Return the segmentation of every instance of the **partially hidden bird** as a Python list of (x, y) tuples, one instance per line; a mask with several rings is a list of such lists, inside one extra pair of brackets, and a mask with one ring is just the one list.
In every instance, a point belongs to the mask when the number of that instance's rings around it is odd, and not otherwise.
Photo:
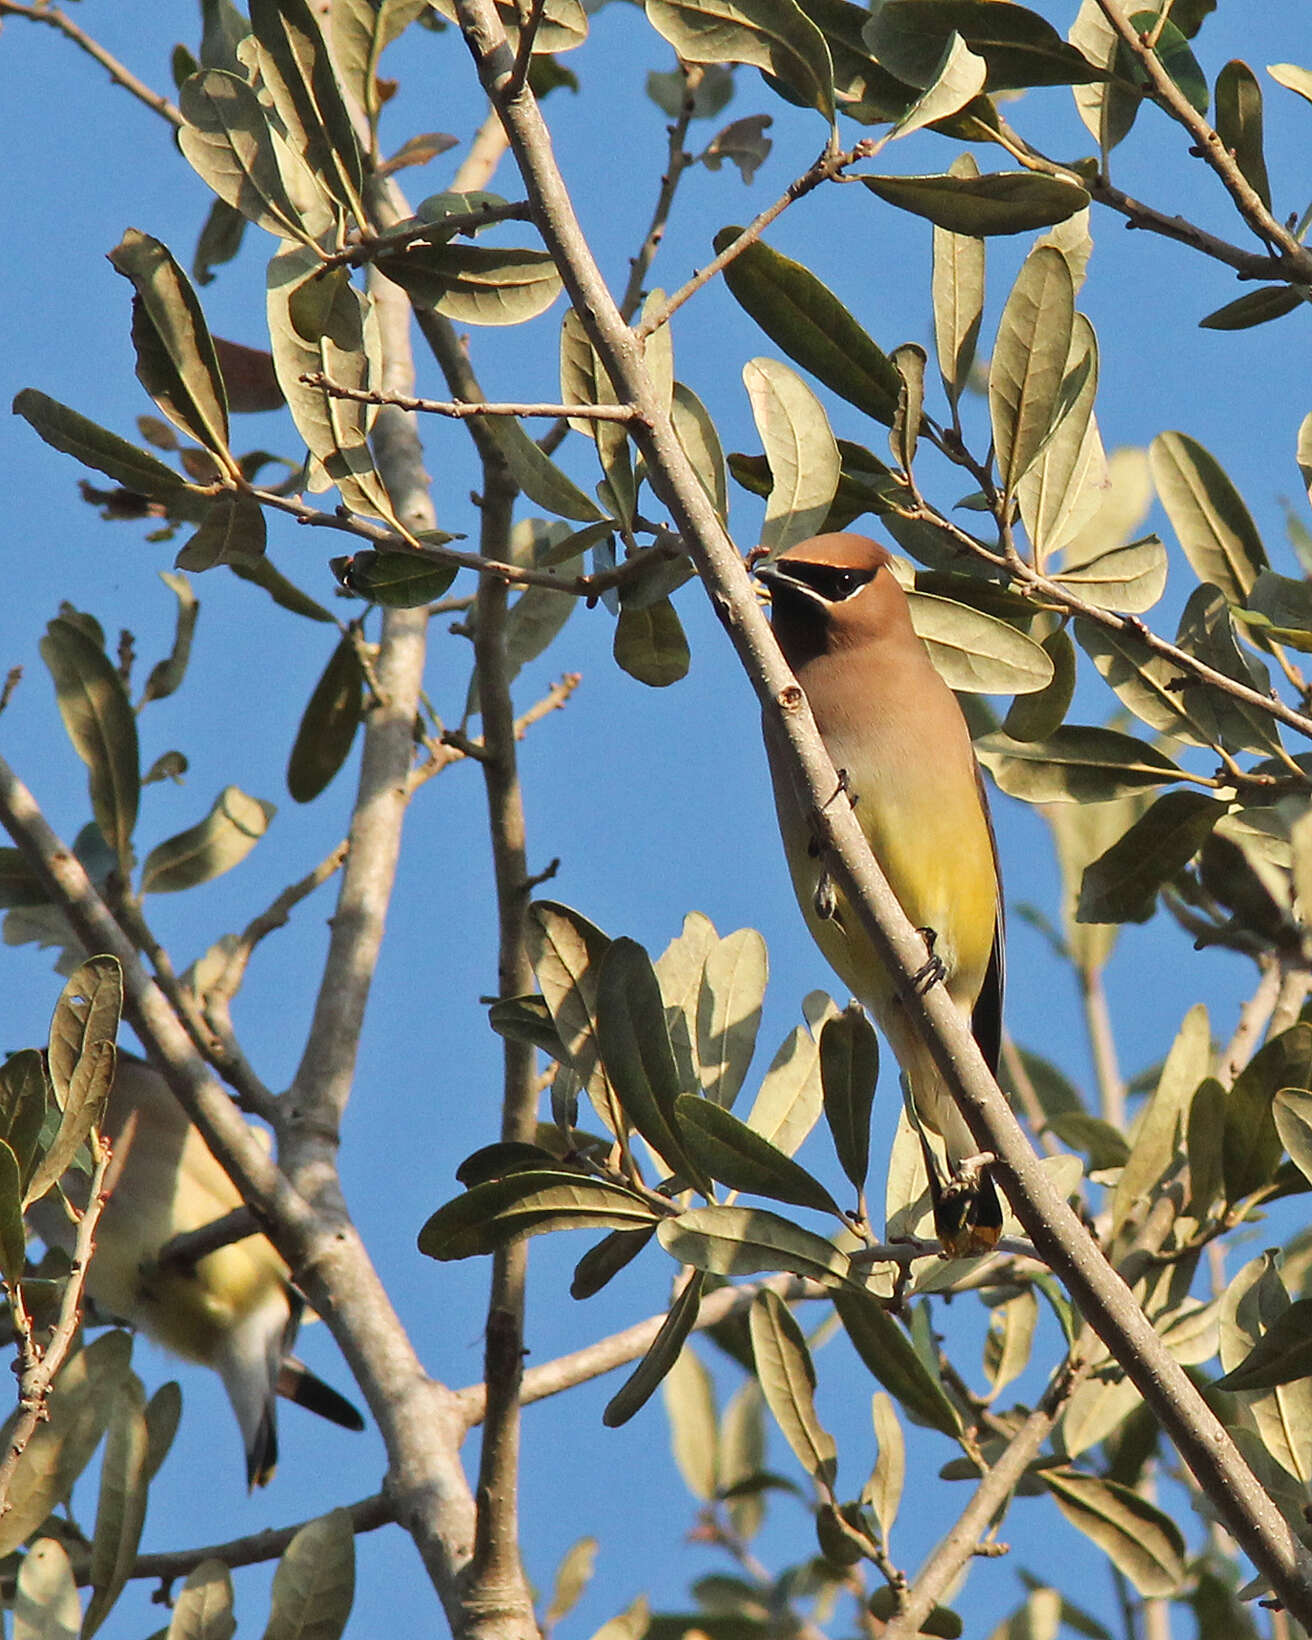
[[(219, 1372), (242, 1433), (249, 1487), (266, 1485), (277, 1462), (276, 1398), (283, 1395), (347, 1429), (364, 1428), (359, 1411), (291, 1354), (305, 1305), (275, 1247), (259, 1232), (216, 1249), (189, 1267), (161, 1268), (157, 1256), (172, 1238), (220, 1220), (242, 1205), (241, 1196), (175, 1098), (161, 1074), (144, 1061), (120, 1050), (102, 1131), (121, 1152), (122, 1166), (97, 1228), (95, 1250), (88, 1266), (86, 1290), (100, 1312), (135, 1326), (170, 1352)], [(54, 1192), (32, 1209), (33, 1225), (46, 1244), (72, 1250), (76, 1227)], [(79, 1209), (86, 1204), (85, 1176), (80, 1193), (69, 1175), (63, 1183), (69, 1200)]]
[[(831, 532), (800, 542), (754, 571), (770, 592), (772, 627), (782, 652), (805, 694), (821, 737), (892, 892), (929, 947), (924, 980), (941, 978), (996, 1075), (1001, 1039), (1004, 921), (996, 848), (978, 765), (961, 708), (913, 628), (908, 600), (892, 571), (890, 553), (867, 536)], [(781, 832), (795, 891), (806, 923), (825, 957), (856, 998), (869, 1008), (903, 1068), (925, 1158), (937, 1232), (946, 1253), (961, 1255), (986, 1251), (996, 1243), (1002, 1223), (1001, 1205), (986, 1166), (973, 1163), (979, 1149), (875, 948), (825, 869), (808, 815), (784, 759), (779, 734), (766, 722), (765, 738)], [(929, 1134), (942, 1142), (946, 1177), (940, 1178)]]

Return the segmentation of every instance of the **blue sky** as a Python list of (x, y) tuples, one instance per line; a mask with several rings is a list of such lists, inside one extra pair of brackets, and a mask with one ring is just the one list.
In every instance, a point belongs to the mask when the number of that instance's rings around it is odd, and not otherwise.
[[(695, 907), (725, 931), (751, 924), (767, 936), (772, 973), (760, 1065), (795, 1021), (803, 994), (835, 984), (802, 928), (781, 863), (752, 696), (695, 584), (677, 596), (694, 654), (689, 678), (668, 691), (648, 691), (613, 666), (609, 615), (581, 610), (516, 685), (522, 710), (566, 669), (584, 677), (568, 708), (537, 724), (522, 748), (532, 870), (561, 860), (548, 892), (658, 952)], [(462, 1385), (479, 1376), (485, 1268), (431, 1265), (413, 1247), (422, 1220), (455, 1190), (454, 1165), (494, 1132), (499, 1050), (478, 1002), (496, 980), (482, 782), (468, 765), (434, 780), (416, 800), (344, 1139), (347, 1197), (424, 1359), (438, 1377)], [(129, 225), (160, 237), (187, 263), (209, 203), (164, 126), (51, 30), (11, 21), (0, 38), (0, 66), (8, 107), (10, 255), (0, 271), (8, 327), (3, 396), (34, 385), (126, 436), (152, 407), (132, 376), (127, 287), (104, 258)], [(1082, 300), (1102, 342), (1101, 430), (1109, 449), (1175, 426), (1205, 443), (1240, 485), (1279, 571), (1298, 573), (1285, 539), (1282, 497), (1308, 521), (1292, 450), (1308, 401), (1304, 315), (1238, 336), (1196, 330), (1196, 319), (1241, 293), (1229, 272), (1106, 216), (1094, 216), (1095, 258)], [(200, 891), (149, 907), (180, 967), (257, 911), (336, 842), (350, 812), (351, 773), (306, 809), (289, 799), (283, 775), (297, 720), (334, 640), (221, 572), (196, 579), (202, 614), (187, 687), (144, 714), (143, 757), (179, 747), (191, 762), (185, 784), (148, 787), (138, 837), (149, 845), (195, 822), (228, 782), (280, 805), (273, 829), (240, 870)], [(63, 598), (134, 634), (143, 667), (170, 644), (174, 599), (156, 578), (175, 552), (135, 524), (104, 525), (77, 495), (78, 468), (10, 419), (0, 425), (0, 471), (6, 475), (9, 595), (0, 611), (0, 667), (25, 670), (0, 738), (57, 828), (70, 838), (87, 817), (84, 774), (61, 731), (36, 641)], [(524, 1512), (529, 1575), (544, 1591), (562, 1552), (585, 1532), (601, 1538), (596, 1582), (564, 1632), (582, 1637), (643, 1591), (658, 1609), (686, 1606), (685, 1581), (721, 1564), (682, 1542), (693, 1512), (669, 1461), (664, 1416), (655, 1402), (620, 1432), (600, 1427), (612, 1379), (526, 1413)], [(645, 73), (673, 61), (635, 7), (613, 0), (571, 62), (584, 86), (547, 103), (563, 170), (605, 272), (618, 287), (645, 229), (665, 152), (664, 117), (644, 95)], [(281, 1473), (265, 1494), (244, 1496), (236, 1436), (216, 1378), (184, 1368), (184, 1428), (153, 1494), (147, 1548), (226, 1538), (373, 1492), (381, 1479), (381, 1445), (286, 1412)], [(768, 239), (822, 276), (884, 347), (928, 339), (929, 229), (850, 187), (832, 186), (785, 213)], [(1132, 1072), (1162, 1056), (1191, 1001), (1206, 999), (1218, 1038), (1229, 1035), (1251, 974), (1235, 957), (1201, 954), (1164, 920), (1124, 934), (1108, 979), (1123, 1065)], [(749, 189), (731, 169), (688, 173), (652, 280), (673, 289), (707, 258), (718, 227), (751, 218), (811, 162), (825, 138), (820, 117), (787, 106), (744, 69), (721, 120), (772, 113), (774, 151)], [(270, 1085), (281, 1086), (296, 1065), (326, 937), (330, 890), (263, 946), (235, 1014), (246, 1049)], [(450, 33), (406, 40), (385, 63), (402, 85), (384, 120), (388, 148), (419, 130), (449, 130), (463, 145), (402, 181), (413, 200), (444, 188), (482, 114), (464, 48)], [(528, 1333), (532, 1365), (664, 1307), (670, 1270), (653, 1251), (586, 1307), (565, 1291), (583, 1242), (535, 1243)], [(739, 373), (747, 357), (771, 350), (722, 288), (711, 286), (675, 324), (675, 366), (716, 416), (726, 449), (757, 449)], [(1071, 981), (1022, 919), (1012, 918), (1008, 1027), (1087, 1087), (1088, 1059)], [(1244, 243), (1219, 187), (1151, 109), (1114, 161), (1119, 185)], [(169, 49), (198, 33), (192, 6), (85, 0), (77, 19), (153, 85), (167, 90)], [(971, 1581), (971, 1633), (982, 1632), (1020, 1598), (1013, 1565), (1072, 1567), (1081, 1546), (1046, 1506), (1022, 1501), (1007, 1526), (1014, 1560), (979, 1566)], [(559, 307), (527, 328), (473, 334), (472, 356), (490, 398), (554, 398)], [(356, 1628), (431, 1622), (429, 1598), (408, 1540), (389, 1530), (361, 1542)], [(1222, 5), (1198, 41), (1209, 80), (1232, 55), (1262, 65), (1308, 58), (1305, 7), (1270, 3), (1254, 43), (1254, 8)], [(1056, 872), (1041, 821), (1005, 798), (996, 810), (1009, 897), (1056, 912)], [(871, 1455), (868, 1378), (833, 1344), (820, 1355), (822, 1416), (855, 1454), (843, 1478), (855, 1493)], [(264, 244), (252, 228), (240, 258), (201, 294), (214, 332), (256, 346), (262, 341)], [(0, 950), (5, 1049), (40, 1040), (60, 983), (31, 948)], [(1308, 105), (1267, 81), (1268, 158), (1278, 214), (1305, 209)], [(423, 427), (441, 526), (472, 532), (474, 471), (460, 426)], [(1066, 91), (1026, 95), (1007, 117), (1062, 159), (1089, 151)], [(332, 595), (323, 536), (278, 519), (269, 528), (273, 560), (323, 600)], [(893, 1547), (913, 1567), (960, 1504), (935, 1483), (910, 1498)], [(440, 714), (458, 718), (471, 666), (467, 641), (435, 630), (427, 686)], [(761, 1556), (774, 1566), (809, 1553), (806, 1516), (777, 1503)], [(925, 132), (884, 156), (890, 169), (945, 169), (956, 146)], [(990, 244), (988, 333), (1027, 245)], [(237, 443), (297, 454), (291, 425), (275, 414), (239, 423)], [(104, 1631), (113, 1638), (156, 1626), (159, 1614), (133, 1591)], [(1170, 632), (1190, 580), (1173, 544), (1173, 583), (1152, 624)], [(828, 399), (837, 433), (883, 448), (883, 432)], [(316, 1369), (346, 1384), (330, 1339), (317, 1327), (303, 1341)], [(731, 524), (743, 549), (754, 543), (760, 504), (738, 491)], [(876, 1147), (891, 1134), (897, 1091), (887, 1075), (876, 1110)], [(1074, 717), (1100, 720), (1107, 701), (1084, 681)], [(1102, 1569), (1081, 1576), (1083, 1599), (1109, 1613)], [(238, 1611), (246, 1628), (262, 1620), (259, 1591), (242, 1582)], [(150, 1386), (175, 1369), (142, 1345), (137, 1365)], [(581, 483), (596, 479), (576, 439), (560, 458)], [(941, 1321), (974, 1340), (979, 1322), (959, 1303)], [(963, 486), (931, 471), (923, 482), (946, 504)], [(922, 1449), (929, 1476), (952, 1454), (937, 1437)], [(421, 360), (419, 390), (441, 396), (437, 369)], [(1075, 5), (1042, 8), (1064, 30)], [(781, 1442), (774, 1466), (800, 1479)], [(517, 193), (507, 168), (492, 186)], [(805, 1159), (829, 1166), (816, 1140)]]

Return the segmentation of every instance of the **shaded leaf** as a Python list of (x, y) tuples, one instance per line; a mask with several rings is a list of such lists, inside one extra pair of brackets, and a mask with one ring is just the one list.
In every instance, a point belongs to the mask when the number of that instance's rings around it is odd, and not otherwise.
[(937, 670), (952, 689), (966, 692), (1027, 694), (1042, 690), (1053, 680), (1053, 664), (1042, 646), (1009, 624), (954, 600), (914, 591), (907, 593), (913, 627), (928, 650)]
[(841, 1211), (826, 1188), (807, 1171), (726, 1110), (704, 1097), (682, 1094), (676, 1104), (678, 1125), (690, 1152), (709, 1175), (735, 1191), (745, 1191), (842, 1217)]
[(1031, 802), (1056, 801), (1103, 802), (1131, 792), (1173, 782), (1182, 773), (1170, 759), (1146, 743), (1115, 730), (1067, 724), (1045, 741), (1018, 743), (1001, 734), (991, 734), (976, 742), (977, 753), (1004, 792)]
[(793, 1272), (832, 1286), (848, 1277), (849, 1258), (828, 1241), (765, 1209), (712, 1206), (688, 1210), (675, 1217), (662, 1220), (657, 1233), (662, 1246), (678, 1261), (717, 1275), (751, 1274), (761, 1270)]
[[(803, 265), (759, 241), (746, 247), (725, 269), (723, 277), (733, 297), (785, 354), (830, 389), (884, 425), (891, 425), (897, 409), (900, 381), (896, 368), (832, 292)], [(743, 232), (733, 226), (720, 229), (713, 242), (718, 255)]]
[(1106, 71), (1091, 63), (1038, 14), (1018, 5), (1008, 5), (1000, 15), (994, 6), (977, 0), (887, 0), (867, 26), (866, 39), (877, 59), (895, 75), (913, 85), (929, 85), (954, 31), (972, 51), (983, 57), (987, 66), (987, 86), (990, 91), (1023, 89), (1030, 86), (1078, 84), (1106, 79)]
[(690, 652), (685, 631), (669, 598), (662, 598), (653, 603), (638, 606), (622, 601), (613, 641), (612, 652), (617, 665), (626, 673), (650, 687), (667, 687), (682, 680), (687, 674), (690, 666)]
[(723, 453), (714, 423), (700, 399), (684, 383), (675, 381), (673, 388), (671, 411), (675, 434), (723, 524), (727, 518), (727, 481)]
[(731, 1108), (741, 1087), (754, 1051), (768, 975), (768, 959), (764, 939), (754, 929), (740, 929), (710, 944), (703, 957), (698, 978), (693, 1036), (696, 1044), (697, 1072), (705, 1096), (727, 1110)]
[(1157, 1186), (1173, 1174), (1186, 1146), (1188, 1117), (1196, 1091), (1211, 1069), (1211, 1046), (1208, 1016), (1203, 1004), (1196, 1004), (1186, 1015), (1165, 1060), (1154, 1091), (1141, 1116), (1124, 1170), (1113, 1195), (1113, 1227), (1117, 1230), (1133, 1218), (1142, 1218)]
[(672, 45), (684, 61), (710, 63), (745, 62), (778, 79), (833, 122), (835, 112), (832, 63), (824, 35), (792, 0), (665, 0), (646, 0), (646, 15), (653, 28)]
[(1204, 792), (1181, 790), (1164, 793), (1107, 852), (1089, 864), (1084, 873), (1076, 916), (1078, 922), (1145, 922), (1154, 914), (1157, 892), (1172, 880), (1197, 853), (1227, 808)]
[(178, 133), (179, 146), (192, 167), (224, 203), (271, 234), (311, 244), (318, 221), (307, 226), (284, 178), (284, 171), (306, 170), (285, 143), (271, 131), (256, 92), (242, 76), (226, 70), (208, 67), (188, 79), (180, 89), (179, 106), (185, 122)]
[(610, 1093), (598, 1055), (595, 1028), (596, 1001), (601, 962), (610, 940), (601, 930), (573, 909), (551, 901), (537, 901), (529, 909), (527, 939), (530, 961), (569, 1062), (602, 1109), (609, 1109)]
[[(1130, 25), (1142, 34), (1152, 31), (1155, 38), (1154, 53), (1162, 67), (1197, 113), (1206, 115), (1209, 105), (1209, 93), (1207, 81), (1183, 33), (1172, 20), (1163, 20), (1156, 11), (1140, 10), (1129, 17)], [(1148, 82), (1146, 72), (1128, 52), (1124, 52), (1120, 61), (1127, 78), (1144, 83)]]
[(287, 766), (287, 785), (294, 802), (310, 802), (328, 786), (348, 756), (363, 714), (365, 679), (353, 637), (348, 633), (338, 642), (314, 688), (301, 720)]
[(228, 786), (219, 795), (204, 820), (151, 849), (142, 869), (141, 893), (175, 892), (194, 887), (230, 870), (244, 860), (266, 831), (276, 811), (273, 805), (249, 796), (235, 786)]
[(1273, 1110), (1274, 1095), (1287, 1089), (1308, 1090), (1312, 1085), (1312, 1026), (1301, 1022), (1264, 1044), (1236, 1079), (1226, 1101), (1223, 1160), (1224, 1185), (1227, 1202), (1237, 1202), (1270, 1182), (1283, 1152)]
[(90, 1578), (92, 1593), (83, 1625), (83, 1635), (90, 1636), (101, 1625), (128, 1581), (137, 1553), (145, 1518), (148, 1478), (146, 1474), (148, 1439), (144, 1413), (144, 1392), (140, 1383), (132, 1374), (119, 1385), (113, 1401), (101, 1471), (95, 1527), (91, 1551)]
[(457, 572), (456, 565), (442, 563), (415, 553), (395, 550), (375, 551), (370, 549), (330, 560), (330, 566), (340, 585), (358, 596), (385, 607), (408, 608), (421, 607), (441, 597), (454, 581)]
[(132, 331), (138, 379), (170, 421), (216, 456), (229, 469), (227, 396), (215, 348), (194, 290), (167, 248), (160, 241), (130, 228), (108, 257), (115, 270), (130, 280), (134, 288)]
[(577, 1540), (565, 1554), (556, 1570), (552, 1595), (543, 1620), (544, 1628), (550, 1630), (574, 1609), (592, 1578), (599, 1545), (597, 1538), (588, 1536)]
[(614, 1230), (578, 1261), (570, 1285), (570, 1296), (581, 1301), (592, 1296), (642, 1252), (655, 1234), (655, 1225), (638, 1230)]
[(694, 1271), (669, 1310), (656, 1337), (634, 1371), (608, 1403), (603, 1414), (603, 1423), (608, 1427), (618, 1427), (626, 1422), (644, 1405), (673, 1367), (697, 1318), (705, 1279), (704, 1272)]
[(553, 304), (563, 287), (553, 259), (543, 250), (460, 244), (414, 245), (404, 251), (377, 258), (378, 269), (403, 288), (416, 304), (442, 314), (456, 323), (501, 326), (520, 324), (539, 316)]
[(238, 558), (246, 562), (263, 555), (266, 545), (266, 523), (262, 505), (248, 492), (224, 489), (210, 501), (201, 524), (178, 553), (175, 564), (178, 569), (193, 572), (202, 572)]
[(1016, 696), (1008, 710), (1001, 726), (1004, 733), (1017, 740), (1046, 739), (1060, 728), (1072, 701), (1076, 677), (1075, 650), (1064, 628), (1057, 628), (1044, 639), (1042, 647), (1053, 667), (1052, 679), (1042, 690)]
[(875, 1295), (863, 1288), (844, 1286), (833, 1294), (835, 1307), (855, 1350), (873, 1377), (919, 1422), (955, 1438), (961, 1429), (960, 1418), (935, 1377), (929, 1372), (903, 1329), (890, 1317)]
[(1184, 1541), (1177, 1525), (1163, 1512), (1127, 1487), (1074, 1471), (1046, 1469), (1038, 1472), (1043, 1484), (1052, 1493), (1063, 1515), (1095, 1544), (1144, 1596), (1169, 1596), (1179, 1587), (1185, 1575)]
[(984, 58), (973, 53), (954, 29), (937, 69), (928, 87), (897, 122), (891, 134), (896, 137), (903, 137), (936, 121), (945, 119), (962, 109), (983, 90), (988, 70)]
[[(987, 236), (1028, 232), (1060, 222), (1089, 206), (1090, 196), (1083, 187), (1065, 180), (1026, 172), (1002, 172), (979, 175), (863, 176), (855, 178), (885, 202), (929, 220), (938, 227), (964, 236)], [(915, 5), (931, 4), (934, 0), (914, 0)]]
[(610, 943), (601, 959), (595, 1006), (597, 1043), (609, 1082), (625, 1116), (671, 1169), (709, 1196), (711, 1183), (684, 1144), (675, 1105), (680, 1095), (678, 1074), (668, 1034), (660, 986), (646, 951), (635, 941), (621, 936)]
[(1241, 1363), (1214, 1382), (1212, 1388), (1236, 1392), (1268, 1389), (1312, 1376), (1312, 1300), (1301, 1299), (1293, 1302), (1277, 1317)]
[(139, 748), (135, 717), (121, 678), (103, 648), (75, 621), (61, 616), (50, 622), (39, 647), (54, 682), (58, 707), (66, 730), (80, 758), (87, 765), (92, 811), (101, 833), (117, 858), (120, 870), (126, 877), (132, 866), (131, 840), (137, 817), (140, 789)]
[(354, 1597), (355, 1571), (354, 1531), (349, 1511), (338, 1508), (300, 1528), (279, 1560), (273, 1579), (270, 1615), (263, 1640), (337, 1640), (346, 1627)]
[(1242, 498), (1213, 456), (1193, 439), (1177, 431), (1157, 435), (1149, 449), (1153, 479), (1185, 555), (1200, 580), (1218, 586), (1229, 602), (1242, 606), (1260, 571), (1268, 567), (1264, 547)]
[(869, 1162), (870, 1120), (879, 1067), (878, 1041), (873, 1028), (859, 1004), (851, 1003), (841, 1014), (826, 1021), (820, 1032), (819, 1049), (824, 1111), (841, 1167), (858, 1193), (864, 1191)]
[[(985, 290), (985, 247), (982, 239), (936, 227), (933, 233), (933, 265), (931, 286), (937, 358), (941, 377), (950, 402), (956, 406), (968, 382), (977, 347)], [(954, 160), (948, 174), (954, 177), (978, 178), (979, 170), (974, 157), (965, 151)]]
[(580, 1172), (563, 1169), (529, 1169), (474, 1186), (431, 1214), (418, 1235), (419, 1250), (435, 1260), (450, 1261), (490, 1253), (518, 1238), (564, 1229), (587, 1228), (635, 1229), (655, 1224), (659, 1217), (643, 1196), (623, 1187)]
[(1157, 535), (1149, 535), (1137, 541), (1107, 551), (1057, 575), (1056, 581), (1098, 607), (1133, 614), (1144, 613), (1155, 605), (1164, 591), (1168, 568), (1166, 550)]
[(767, 1403), (795, 1456), (817, 1483), (827, 1489), (832, 1488), (837, 1468), (837, 1449), (832, 1437), (820, 1424), (814, 1408), (815, 1371), (801, 1331), (785, 1303), (768, 1288), (757, 1294), (750, 1307), (749, 1324), (758, 1380)]

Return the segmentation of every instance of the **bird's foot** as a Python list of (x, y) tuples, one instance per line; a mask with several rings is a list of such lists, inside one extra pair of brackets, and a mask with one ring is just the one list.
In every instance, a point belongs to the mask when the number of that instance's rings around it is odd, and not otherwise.
[(925, 942), (928, 954), (926, 962), (913, 975), (912, 982), (916, 995), (923, 995), (936, 984), (944, 982), (947, 977), (947, 970), (942, 960), (936, 953), (937, 932), (933, 929), (926, 927), (918, 930)]
[(935, 1229), (946, 1257), (969, 1257), (989, 1254), (997, 1246), (1002, 1226), (1002, 1205), (987, 1169), (997, 1158), (990, 1152), (983, 1152), (958, 1162), (949, 1182), (937, 1192), (932, 1190)]

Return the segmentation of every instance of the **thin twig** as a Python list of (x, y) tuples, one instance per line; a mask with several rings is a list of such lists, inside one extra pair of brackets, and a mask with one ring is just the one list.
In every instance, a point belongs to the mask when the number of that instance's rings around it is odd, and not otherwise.
[(695, 106), (695, 94), (706, 70), (700, 65), (681, 61), (678, 68), (684, 79), (684, 91), (677, 117), (667, 128), (668, 140), (667, 160), (649, 226), (637, 254), (631, 258), (629, 279), (620, 302), (620, 313), (630, 322), (642, 303), (646, 278), (664, 236), (680, 180), (693, 159), (685, 150), (685, 142)]
[(239, 990), (252, 954), (260, 942), (271, 933), (287, 925), (292, 910), (333, 876), (343, 865), (349, 851), (349, 840), (343, 839), (322, 861), (303, 877), (283, 890), (264, 911), (251, 920), (237, 938), (218, 977), (205, 991), (202, 999), (207, 1011), (217, 1003), (227, 1004)]
[(439, 401), (375, 389), (368, 390), (351, 388), (335, 382), (318, 372), (302, 374), (301, 382), (325, 391), (329, 396), (368, 404), (391, 405), (408, 412), (430, 413), (460, 419), (488, 416), (531, 417), (575, 417), (588, 420), (630, 422), (638, 419), (639, 414), (634, 406), (623, 404), (567, 404), (546, 402), (491, 402)]
[(1312, 282), (1312, 257), (1285, 225), (1275, 218), (1242, 171), (1236, 159), (1204, 116), (1198, 113), (1164, 67), (1156, 52), (1147, 46), (1116, 0), (1098, 0), (1098, 5), (1108, 23), (1138, 63), (1147, 78), (1149, 94), (1192, 137), (1197, 155), (1213, 170), (1229, 194), (1239, 214), (1257, 237), (1280, 253), (1285, 278), (1296, 277), (1303, 283)]
[(95, 1245), (96, 1229), (112, 1192), (109, 1177), (115, 1156), (108, 1142), (100, 1138), (95, 1147), (96, 1152), (87, 1205), (80, 1214), (69, 1274), (65, 1282), (57, 1318), (46, 1345), (39, 1344), (34, 1336), (20, 1282), (3, 1284), (19, 1340), (19, 1409), (16, 1423), (9, 1433), (4, 1458), (0, 1465), (0, 1518), (11, 1507), (9, 1495), (16, 1469), (39, 1423), (48, 1416), (48, 1402), (54, 1380), (70, 1354), (81, 1325), (85, 1285)]
[(1280, 991), (1281, 975), (1279, 962), (1269, 954), (1259, 958), (1260, 976), (1256, 990), (1242, 1005), (1237, 1026), (1225, 1050), (1217, 1062), (1216, 1076), (1224, 1088), (1229, 1089), (1240, 1072), (1249, 1061), (1266, 1032)]
[(1099, 1093), (1099, 1108), (1103, 1119), (1118, 1129), (1125, 1130), (1125, 1090), (1119, 1067), (1112, 1021), (1100, 968), (1080, 966), (1079, 983), (1086, 1025)]
[(10, 668), (0, 689), (0, 713), (3, 713), (8, 706), (22, 678), (22, 666), (15, 666)]
[(545, 0), (529, 0), (528, 16), (521, 20), (518, 44), (515, 60), (506, 94), (516, 97), (527, 83), (535, 39), (545, 12)]
[(20, 4), (18, 0), (0, 0), (0, 18), (10, 15), (49, 25), (61, 32), (106, 69), (115, 83), (127, 90), (154, 112), (160, 115), (177, 128), (184, 124), (180, 110), (166, 98), (155, 92), (63, 12), (48, 6)]
[(739, 236), (668, 299), (661, 309), (634, 328), (637, 338), (643, 339), (668, 322), (675, 312), (751, 245), (757, 242), (765, 230), (790, 206), (827, 181), (836, 179), (845, 168), (868, 154), (868, 144), (858, 143), (851, 151), (837, 152), (827, 147), (807, 171), (793, 181), (779, 198), (756, 217)]
[(494, 205), (489, 201), (470, 211), (450, 214), (436, 221), (408, 219), (386, 233), (359, 237), (340, 249), (324, 256), (313, 277), (319, 278), (337, 266), (359, 267), (368, 264), (385, 255), (398, 254), (417, 242), (458, 237), (471, 237), (484, 227), (507, 221), (531, 221), (531, 208), (523, 201)]

